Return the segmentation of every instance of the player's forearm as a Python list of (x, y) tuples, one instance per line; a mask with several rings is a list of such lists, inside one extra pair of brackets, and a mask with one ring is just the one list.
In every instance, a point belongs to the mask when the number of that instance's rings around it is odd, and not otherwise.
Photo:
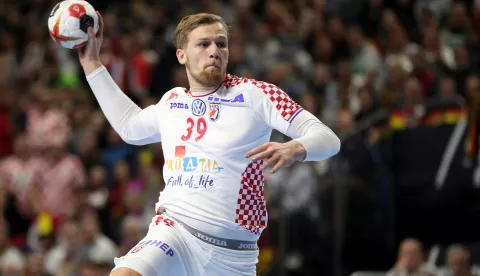
[(100, 66), (87, 75), (87, 80), (101, 108), (107, 119), (115, 130), (124, 140), (128, 140), (130, 135), (129, 125), (132, 117), (142, 111), (132, 100), (130, 100), (123, 92), (114, 81), (104, 66)]
[(292, 123), (287, 132), (287, 135), (295, 138), (294, 141), (296, 141), (302, 145), (306, 152), (306, 158), (302, 161), (320, 161), (328, 158), (338, 153), (340, 149), (340, 140), (332, 130), (321, 122), (314, 116), (310, 113), (306, 111), (302, 111)]
[(296, 139), (306, 150), (306, 157), (303, 161), (320, 161), (328, 158), (338, 153), (340, 149), (340, 140), (329, 128), (322, 124), (318, 123), (310, 127), (305, 135)]

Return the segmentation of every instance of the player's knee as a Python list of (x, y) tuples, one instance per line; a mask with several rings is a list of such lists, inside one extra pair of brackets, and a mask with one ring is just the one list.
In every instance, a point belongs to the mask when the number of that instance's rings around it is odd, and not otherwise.
[(148, 276), (146, 275), (142, 275), (139, 273), (133, 270), (128, 268), (120, 267), (121, 268), (117, 268), (110, 273), (110, 276)]

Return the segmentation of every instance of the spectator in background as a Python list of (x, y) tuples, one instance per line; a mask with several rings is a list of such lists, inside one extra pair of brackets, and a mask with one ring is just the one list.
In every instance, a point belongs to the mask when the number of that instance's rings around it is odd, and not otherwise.
[[(270, 31), (268, 27), (265, 23), (259, 22), (256, 26), (252, 39), (248, 42), (245, 48), (246, 56), (247, 60), (252, 64), (251, 68), (254, 74), (257, 75), (263, 74), (271, 67), (278, 62), (281, 48), (280, 41), (273, 39), (270, 35)], [(260, 59), (265, 59), (265, 62), (254, 62)]]
[(112, 74), (112, 76), (121, 89), (131, 97), (135, 98), (137, 100), (148, 95), (148, 88), (151, 83), (152, 64), (154, 61), (145, 51), (142, 47), (145, 46), (139, 37), (142, 33), (140, 29), (136, 29), (132, 30), (128, 30), (119, 37), (119, 52), (117, 56), (113, 58), (111, 63), (109, 63), (107, 68)]
[(123, 221), (121, 227), (121, 239), (119, 247), (119, 255), (122, 256), (126, 254), (137, 244), (139, 240), (141, 240), (143, 236), (144, 230), (142, 226), (143, 222), (140, 219), (133, 216), (126, 216)]
[(42, 171), (42, 163), (43, 159), (33, 156), (25, 134), (20, 133), (15, 137), (14, 144), (14, 153), (0, 161), (0, 182), (10, 193), (14, 195), (19, 208), (24, 216), (28, 217), (32, 215), (34, 211), (32, 207), (28, 192), (39, 180), (39, 177)]
[(453, 48), (467, 44), (466, 43), (467, 34), (470, 30), (469, 21), (465, 4), (460, 1), (454, 1), (451, 6), (451, 11), (449, 15), (446, 27), (442, 30), (441, 37), (441, 42)]
[(360, 87), (367, 84), (373, 85), (378, 90), (384, 84), (384, 75), (382, 74), (383, 68), (383, 63), (377, 49), (367, 40), (362, 31), (358, 26), (351, 26), (348, 31), (348, 41), (352, 58), (352, 72), (355, 77), (353, 80), (355, 87)]
[(14, 94), (13, 90), (4, 88), (0, 84), (0, 93), (3, 97), (0, 97), (0, 158), (5, 157), (12, 153), (13, 146), (14, 126), (13, 121), (11, 115), (12, 110), (12, 106), (14, 102)]
[(455, 82), (452, 78), (448, 77), (445, 77), (441, 79), (440, 84), (440, 93), (439, 97), (442, 99), (446, 99), (446, 100), (454, 98), (457, 94)]
[(135, 173), (131, 171), (134, 167), (135, 161), (135, 153), (133, 147), (123, 142), (120, 137), (111, 126), (108, 126), (108, 130), (106, 132), (106, 145), (102, 148), (101, 155), (101, 159), (102, 165), (106, 168), (107, 172), (107, 185), (111, 186), (116, 184), (114, 183), (115, 167), (118, 162), (123, 161), (127, 162), (126, 165), (131, 172), (129, 173)]
[(55, 104), (53, 96), (49, 90), (45, 86), (40, 83), (36, 83), (30, 86), (30, 93), (32, 97), (32, 102), (27, 111), (26, 111), (28, 118), (27, 128), (28, 140), (37, 154), (44, 154), (47, 148), (53, 144), (60, 145), (65, 144), (69, 141), (70, 135), (70, 127), (67, 114), (62, 110), (54, 106)]
[(9, 237), (8, 224), (4, 219), (0, 219), (0, 275), (13, 275), (17, 276), (23, 275), (23, 271), (25, 268), (25, 259), (21, 252), (16, 248), (9, 245)]
[(100, 211), (104, 209), (107, 205), (107, 203), (109, 192), (108, 188), (106, 186), (106, 172), (105, 168), (100, 165), (94, 165), (89, 172), (89, 178), (87, 183), (84, 188), (86, 192), (86, 201), (85, 205), (90, 206)]
[(86, 170), (90, 170), (97, 164), (101, 163), (100, 155), (100, 151), (98, 138), (98, 134), (94, 131), (86, 131), (80, 135), (78, 143), (78, 147), (75, 152), (81, 161), (84, 165)]
[(15, 139), (14, 148), (14, 153), (0, 161), (0, 185), (9, 193), (11, 201), (11, 207), (5, 217), (9, 222), (13, 232), (17, 235), (26, 233), (32, 220), (40, 210), (39, 203), (36, 199), (38, 195), (37, 189), (41, 184), (41, 178), (44, 172), (45, 166), (45, 159), (40, 157), (34, 156), (25, 134), (18, 134)]
[(25, 271), (25, 275), (28, 276), (53, 276), (49, 274), (45, 272), (45, 270), (44, 253), (40, 251), (32, 251), (27, 254), (27, 265)]
[(480, 275), (480, 271), (478, 267), (474, 266), (471, 266), (470, 261), (470, 254), (467, 248), (459, 244), (452, 244), (447, 250), (446, 259), (445, 261), (447, 266), (439, 270), (439, 276), (476, 276)]
[(344, 23), (340, 18), (335, 16), (331, 16), (328, 21), (326, 28), (329, 35), (332, 40), (332, 43), (335, 45), (333, 55), (333, 64), (341, 60), (348, 59), (350, 56), (349, 49), (347, 41), (347, 34), (346, 29)]
[(83, 245), (86, 246), (86, 260), (94, 263), (101, 264), (113, 265), (114, 258), (119, 256), (118, 253), (117, 248), (114, 242), (101, 232), (97, 214), (93, 209), (89, 208), (90, 209), (84, 209), (80, 215), (79, 218), (81, 230), (82, 235), (81, 236)]
[[(15, 28), (14, 26), (10, 25), (6, 25), (0, 32), (0, 68), (2, 68), (2, 73), (0, 76), (0, 87), (9, 86), (13, 84), (17, 73), (18, 73), (18, 59), (16, 53)], [(20, 17), (19, 11), (13, 8), (9, 8), (7, 13), (14, 17)]]
[(397, 261), (395, 265), (387, 274), (387, 276), (435, 276), (437, 272), (435, 267), (427, 263), (425, 263), (425, 259), (423, 246), (417, 239), (409, 238), (402, 241), (399, 249), (398, 254)]
[(41, 210), (45, 210), (52, 214), (55, 220), (62, 221), (73, 217), (77, 209), (78, 201), (79, 200), (76, 194), (77, 189), (83, 187), (86, 181), (86, 173), (83, 165), (78, 157), (66, 151), (66, 144), (58, 144), (47, 147), (46, 161), (46, 166), (41, 175), (37, 188), (39, 192), (38, 196), (35, 200), (40, 206)]
[(46, 272), (52, 275), (56, 275), (61, 272), (68, 274), (67, 272), (74, 272), (78, 266), (79, 262), (85, 258), (85, 250), (82, 249), (81, 238), (82, 233), (78, 224), (74, 221), (67, 221), (62, 226), (59, 232), (57, 244), (45, 254), (45, 268)]

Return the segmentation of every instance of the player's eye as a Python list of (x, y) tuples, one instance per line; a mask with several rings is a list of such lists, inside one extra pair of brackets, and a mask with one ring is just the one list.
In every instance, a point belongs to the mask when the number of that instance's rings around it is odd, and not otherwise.
[(217, 45), (217, 47), (221, 48), (225, 48), (226, 47), (226, 43), (224, 42), (218, 42)]
[(208, 47), (209, 43), (205, 42), (203, 42), (198, 45), (201, 47)]

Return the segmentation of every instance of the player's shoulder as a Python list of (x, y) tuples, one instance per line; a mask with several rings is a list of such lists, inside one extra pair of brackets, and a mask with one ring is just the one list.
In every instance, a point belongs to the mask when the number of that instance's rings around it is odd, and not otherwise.
[(240, 87), (245, 95), (245, 100), (250, 103), (255, 110), (261, 109), (266, 110), (277, 110), (288, 122), (293, 116), (303, 108), (298, 104), (285, 92), (281, 88), (274, 84), (254, 79), (244, 78), (240, 78), (233, 75), (228, 75), (224, 85), (227, 87)]
[(281, 88), (274, 84), (268, 82), (262, 81), (256, 79), (243, 77), (239, 77), (231, 74), (227, 74), (224, 82), (224, 86), (228, 89), (235, 90), (240, 90), (246, 92), (248, 96), (257, 97), (268, 96), (269, 98), (273, 96), (288, 97), (288, 96)]

